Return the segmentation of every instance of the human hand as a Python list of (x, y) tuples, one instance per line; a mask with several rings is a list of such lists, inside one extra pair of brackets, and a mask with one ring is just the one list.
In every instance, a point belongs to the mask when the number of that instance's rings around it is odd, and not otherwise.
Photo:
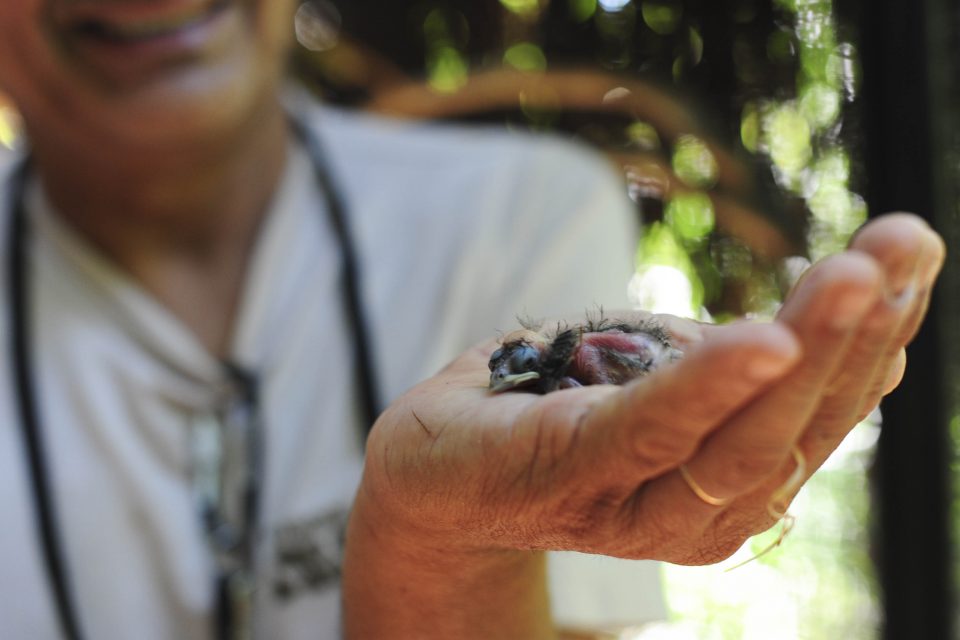
[[(815, 265), (798, 284), (774, 323), (711, 326), (663, 317), (685, 359), (622, 387), (594, 386), (537, 396), (525, 394), (488, 395), (486, 363), (494, 344), (471, 350), (434, 378), (413, 389), (390, 407), (371, 434), (365, 475), (351, 523), (345, 571), (348, 629), (357, 622), (351, 604), (360, 594), (404, 628), (412, 629), (425, 620), (457, 625), (444, 629), (462, 635), (472, 629), (490, 633), (523, 627), (525, 636), (544, 629), (542, 595), (537, 595), (538, 557), (527, 550), (571, 549), (617, 556), (702, 564), (726, 558), (748, 537), (772, 525), (767, 503), (794, 469), (790, 452), (797, 445), (815, 469), (884, 392), (893, 387), (902, 369), (902, 348), (917, 329), (943, 256), (942, 241), (916, 218), (899, 215), (874, 222), (856, 235), (851, 250)], [(723, 500), (721, 507), (695, 496), (678, 470), (684, 463), (705, 493)], [(370, 630), (374, 618), (368, 615), (359, 629)], [(410, 580), (423, 580), (413, 591)]]
[[(883, 395), (893, 390), (902, 377), (906, 363), (905, 347), (917, 333), (928, 308), (932, 288), (946, 255), (942, 239), (918, 218), (909, 214), (890, 214), (865, 225), (852, 239), (847, 255), (870, 258), (880, 270), (881, 294), (842, 347), (834, 353), (809, 320), (810, 300), (818, 294), (805, 279), (843, 276), (835, 271), (827, 275), (821, 264), (808, 271), (791, 293), (776, 319), (794, 329), (804, 346), (804, 363), (743, 414), (742, 424), (754, 424), (738, 435), (731, 430), (706, 442), (703, 450), (686, 465), (709, 493), (722, 496), (752, 477), (757, 478), (777, 464), (783, 449), (765, 460), (753, 453), (751, 463), (739, 471), (717, 457), (728, 447), (735, 447), (738, 437), (758, 445), (783, 428), (794, 434), (796, 445), (806, 458), (808, 476), (818, 468), (852, 428), (874, 409)], [(755, 494), (745, 496), (747, 500), (767, 495), (786, 475), (782, 471), (774, 480), (759, 484)], [(821, 299), (826, 317), (833, 313), (829, 303)], [(770, 522), (760, 514), (755, 514), (754, 522)], [(716, 328), (704, 327), (708, 333)], [(825, 361), (817, 365), (816, 357)]]

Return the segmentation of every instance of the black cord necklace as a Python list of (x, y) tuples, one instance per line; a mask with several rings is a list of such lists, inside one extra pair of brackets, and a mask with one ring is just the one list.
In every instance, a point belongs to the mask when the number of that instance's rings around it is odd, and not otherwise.
[[(32, 161), (27, 156), (10, 177), (7, 207), (9, 222), (7, 242), (11, 364), (14, 388), (26, 456), (37, 529), (52, 599), (63, 635), (69, 640), (83, 639), (73, 598), (57, 515), (39, 408), (32, 351), (33, 338), (30, 305), (28, 250), (28, 223), (24, 206), (26, 188)], [(318, 138), (307, 126), (295, 117), (289, 117), (289, 125), (311, 158), (316, 181), (325, 200), (328, 219), (340, 247), (343, 307), (351, 339), (364, 435), (369, 432), (379, 412), (379, 395), (374, 372), (369, 329), (363, 307), (357, 254), (351, 239), (344, 202), (332, 176), (326, 156)], [(237, 627), (223, 616), (230, 617), (231, 608), (224, 598), (230, 597), (218, 586), (217, 621), (218, 635), (222, 638), (234, 637)], [(261, 479), (253, 476), (251, 489), (255, 494)]]

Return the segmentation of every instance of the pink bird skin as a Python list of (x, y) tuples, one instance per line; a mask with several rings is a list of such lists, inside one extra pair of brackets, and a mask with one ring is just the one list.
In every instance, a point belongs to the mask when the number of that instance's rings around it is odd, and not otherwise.
[(621, 384), (648, 373), (664, 363), (679, 359), (683, 354), (672, 346), (669, 336), (656, 321), (630, 322), (602, 319), (572, 326), (559, 325), (554, 332), (547, 333), (528, 325), (524, 329), (505, 335), (500, 346), (490, 357), (490, 391), (496, 393), (509, 390), (522, 390), (542, 394), (562, 389), (597, 384)]

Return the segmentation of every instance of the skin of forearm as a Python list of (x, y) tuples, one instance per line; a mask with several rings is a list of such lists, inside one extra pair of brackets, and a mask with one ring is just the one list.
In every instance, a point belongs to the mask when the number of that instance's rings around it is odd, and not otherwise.
[(545, 576), (545, 556), (542, 552), (493, 549), (462, 548), (457, 542), (429, 538), (422, 529), (406, 529), (387, 516), (362, 489), (355, 502), (348, 528), (342, 586), (343, 590), (345, 637), (351, 640), (380, 638), (407, 639), (433, 638), (546, 640), (557, 638), (551, 622)]

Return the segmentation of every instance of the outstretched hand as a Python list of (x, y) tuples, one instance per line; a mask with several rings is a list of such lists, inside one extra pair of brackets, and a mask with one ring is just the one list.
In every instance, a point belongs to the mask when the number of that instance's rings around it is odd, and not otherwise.
[[(810, 474), (899, 379), (904, 367), (903, 349), (921, 323), (944, 252), (942, 240), (917, 217), (893, 214), (869, 224), (854, 239), (849, 250), (813, 265), (794, 289), (774, 322), (713, 326), (662, 316), (685, 358), (624, 386), (591, 386), (539, 396), (521, 393), (488, 394), (486, 364), (495, 342), (475, 348), (398, 400), (383, 414), (369, 438), (365, 473), (350, 525), (344, 580), (347, 633), (356, 637), (532, 637), (550, 634), (538, 550), (564, 549), (690, 564), (714, 563), (730, 555), (749, 537), (774, 524), (767, 505), (794, 470), (793, 447), (803, 452)], [(698, 497), (679, 470), (683, 464), (702, 492), (716, 500)]]

